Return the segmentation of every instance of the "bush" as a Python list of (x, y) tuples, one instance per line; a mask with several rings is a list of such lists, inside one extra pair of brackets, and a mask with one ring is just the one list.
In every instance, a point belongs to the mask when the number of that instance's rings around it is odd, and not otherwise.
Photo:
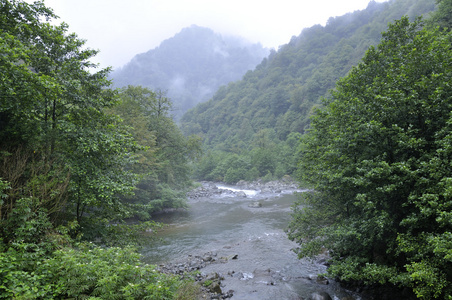
[(406, 17), (389, 26), (377, 48), (371, 47), (360, 64), (349, 72), (348, 76), (338, 82), (331, 99), (326, 99), (324, 109), (318, 110), (311, 123), (312, 127), (304, 139), (298, 173), (302, 179), (312, 184), (316, 192), (303, 194), (301, 199), (294, 207), (293, 218), (289, 226), (289, 238), (300, 242), (300, 255), (312, 255), (323, 246), (330, 250), (332, 258), (330, 274), (344, 280), (357, 280), (370, 284), (389, 284), (411, 289), (420, 299), (452, 299), (452, 234), (451, 202), (452, 196), (451, 142), (452, 138), (452, 58), (452, 33), (438, 30), (426, 30), (420, 21), (410, 23)]
[(77, 249), (65, 249), (57, 251), (54, 256), (49, 262), (50, 270), (54, 277), (57, 286), (64, 287), (60, 296), (79, 298), (94, 296), (104, 299), (172, 299), (180, 284), (178, 277), (163, 274), (157, 271), (156, 267), (151, 265), (142, 265), (139, 254), (132, 248), (128, 247), (122, 248), (115, 247), (111, 248), (103, 248), (89, 244), (83, 244)]
[[(143, 265), (140, 260), (140, 255), (131, 247), (127, 246), (123, 248), (114, 247), (110, 248), (103, 248), (90, 243), (83, 243), (70, 247), (75, 242), (69, 238), (68, 233), (71, 229), (61, 226), (55, 229), (49, 220), (46, 210), (40, 205), (41, 201), (31, 198), (22, 198), (15, 202), (14, 208), (9, 212), (7, 218), (1, 219), (0, 252), (0, 298), (9, 299), (38, 299), (73, 298), (82, 299), (96, 297), (103, 299), (173, 299), (181, 286), (181, 282), (176, 276), (163, 274), (157, 271), (155, 266)], [(121, 236), (133, 238), (139, 228), (132, 228), (124, 226), (111, 227), (115, 229), (113, 235), (117, 237), (119, 230)], [(4, 191), (9, 185), (1, 180), (0, 198), (4, 198)], [(142, 224), (146, 226), (156, 224)], [(76, 226), (72, 223), (71, 228)]]

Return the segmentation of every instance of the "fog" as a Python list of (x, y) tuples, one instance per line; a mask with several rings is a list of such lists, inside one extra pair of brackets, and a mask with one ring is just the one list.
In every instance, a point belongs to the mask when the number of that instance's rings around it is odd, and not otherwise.
[(121, 0), (45, 0), (46, 4), (54, 9), (60, 20), (69, 24), (70, 32), (75, 32), (82, 38), (87, 40), (87, 46), (101, 51), (94, 61), (100, 63), (101, 67), (111, 66), (120, 67), (129, 61), (136, 54), (145, 52), (158, 46), (164, 40), (174, 35), (182, 29), (193, 24), (210, 28), (219, 33), (243, 37), (253, 43), (260, 42), (264, 47), (277, 49), (280, 45), (288, 43), (291, 37), (299, 35), (302, 29), (317, 24), (325, 24), (329, 18), (367, 7), (369, 0), (354, 0), (340, 1), (332, 0), (304, 1), (283, 0), (277, 1), (234, 0), (222, 1), (200, 0), (185, 1), (181, 0), (152, 0), (148, 1), (136, 0), (125, 1)]

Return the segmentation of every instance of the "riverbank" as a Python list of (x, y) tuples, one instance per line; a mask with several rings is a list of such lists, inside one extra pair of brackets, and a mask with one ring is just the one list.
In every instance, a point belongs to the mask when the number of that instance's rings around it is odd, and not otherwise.
[(167, 224), (159, 235), (161, 242), (153, 245), (143, 254), (149, 258), (148, 263), (157, 264), (162, 272), (193, 278), (203, 289), (203, 299), (266, 300), (281, 299), (300, 300), (315, 299), (356, 300), (360, 299), (338, 285), (335, 281), (324, 278), (318, 278), (318, 274), (326, 272), (325, 258), (316, 260), (298, 259), (296, 253), (292, 250), (298, 246), (295, 242), (290, 241), (284, 231), (288, 222), (292, 204), (296, 199), (296, 193), (306, 191), (290, 181), (279, 182), (241, 182), (237, 185), (228, 185), (223, 183), (201, 182), (198, 187), (188, 194), (188, 210), (170, 212), (159, 216), (159, 221)]
[[(256, 299), (248, 296), (243, 297), (243, 295), (256, 293), (258, 299), (275, 299), (277, 298), (260, 298), (262, 294), (266, 295), (279, 294), (274, 292), (281, 283), (296, 280), (305, 284), (310, 284), (315, 287), (308, 298), (301, 297), (296, 293), (286, 293), (286, 297), (277, 299), (284, 299), (302, 300), (306, 299), (319, 300), (331, 300), (332, 298), (329, 293), (325, 291), (325, 287), (330, 284), (329, 280), (314, 273), (309, 275), (294, 277), (287, 273), (272, 269), (256, 269), (252, 272), (248, 273), (239, 271), (241, 262), (247, 258), (237, 254), (230, 254), (226, 256), (221, 256), (216, 252), (207, 252), (202, 255), (190, 255), (184, 260), (159, 265), (159, 271), (166, 273), (179, 275), (183, 279), (193, 280), (198, 283), (201, 289), (200, 295), (200, 299), (226, 299), (230, 298), (239, 299)], [(344, 296), (336, 299), (347, 300), (360, 299), (349, 296)], [(232, 249), (232, 246), (225, 246), (224, 249)], [(236, 290), (228, 288), (233, 286)], [(233, 296), (237, 291), (237, 297)], [(248, 289), (251, 285), (252, 290)], [(264, 289), (269, 291), (262, 292)]]
[(305, 259), (299, 260), (293, 251), (298, 245), (288, 239), (284, 231), (287, 225), (292, 205), (296, 198), (294, 194), (306, 191), (292, 182), (241, 182), (237, 185), (227, 185), (223, 183), (201, 182), (198, 187), (188, 194), (189, 209), (182, 211), (174, 211), (160, 216), (167, 226), (159, 237), (165, 242), (149, 250), (149, 257), (155, 260), (148, 263), (157, 263), (162, 272), (193, 278), (202, 288), (202, 299), (265, 300), (275, 299), (306, 300), (312, 299), (359, 300), (388, 299), (408, 299), (391, 290), (350, 284), (346, 287), (331, 279), (317, 276), (326, 272), (328, 258), (325, 254), (312, 261)]
[(268, 196), (272, 196), (306, 191), (306, 189), (301, 189), (298, 184), (288, 177), (284, 180), (264, 182), (260, 180), (251, 182), (243, 181), (243, 180), (234, 185), (230, 185), (219, 182), (199, 182), (199, 187), (196, 188), (187, 193), (187, 198), (190, 200), (201, 198), (212, 198), (224, 196), (235, 197), (248, 197), (251, 195), (254, 197), (260, 198)]

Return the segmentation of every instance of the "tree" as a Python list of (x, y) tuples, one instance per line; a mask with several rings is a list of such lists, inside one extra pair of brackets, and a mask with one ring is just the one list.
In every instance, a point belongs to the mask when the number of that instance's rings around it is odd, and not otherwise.
[(450, 0), (436, 0), (437, 6), (438, 4), (438, 9), (433, 13), (431, 18), (427, 21), (430, 26), (439, 26), (442, 28), (447, 28), (448, 30), (452, 30), (452, 1)]
[(410, 287), (419, 298), (427, 299), (452, 297), (452, 277), (451, 200), (452, 176), (450, 147), (452, 118), (452, 63), (451, 34), (438, 29), (430, 30), (422, 29), (422, 21), (410, 23), (407, 17), (390, 25), (379, 46), (370, 48), (359, 65), (338, 82), (331, 98), (324, 101), (325, 108), (317, 111), (312, 120), (312, 128), (305, 138), (298, 172), (299, 178), (314, 185), (315, 192), (305, 194), (294, 207), (293, 218), (288, 229), (290, 238), (300, 243), (299, 256), (313, 255), (325, 246), (332, 254), (332, 266), (327, 271), (345, 281), (363, 281), (369, 284), (391, 284), (402, 287)]
[[(0, 106), (1, 125), (0, 132), (0, 147), (4, 167), (0, 175), (12, 184), (10, 192), (17, 191), (8, 198), (12, 203), (26, 193), (46, 201), (46, 208), (51, 207), (49, 195), (58, 201), (64, 196), (63, 206), (56, 210), (64, 214), (65, 221), (73, 217), (80, 223), (88, 211), (99, 210), (97, 215), (111, 219), (123, 218), (128, 215), (128, 210), (120, 201), (119, 194), (131, 192), (136, 177), (123, 168), (133, 159), (133, 153), (137, 148), (130, 134), (121, 126), (117, 117), (106, 114), (106, 109), (116, 104), (116, 92), (108, 89), (110, 83), (107, 79), (108, 69), (90, 72), (94, 66), (88, 60), (98, 52), (83, 48), (85, 42), (73, 34), (67, 33), (68, 25), (64, 23), (56, 27), (45, 22), (57, 17), (41, 1), (30, 4), (20, 1), (1, 0), (0, 5), (1, 14), (0, 21), (0, 63), (0, 87), (2, 92)], [(49, 187), (51, 181), (55, 183), (52, 188), (37, 195), (37, 186)], [(57, 178), (67, 179), (67, 183), (58, 183)], [(5, 170), (15, 170), (14, 174)], [(7, 212), (1, 216), (7, 218)]]
[(135, 152), (140, 149), (130, 133), (130, 127), (124, 126), (118, 116), (106, 113), (117, 101), (116, 91), (108, 90), (107, 69), (96, 72), (89, 70), (93, 65), (87, 60), (97, 52), (83, 49), (84, 42), (75, 35), (67, 33), (67, 25), (53, 26), (45, 22), (55, 17), (51, 9), (45, 7), (42, 1), (31, 4), (21, 1), (0, 0), (0, 283), (0, 298), (15, 299), (94, 298), (136, 298), (169, 299), (177, 296), (180, 283), (177, 278), (160, 274), (155, 267), (139, 265), (139, 255), (132, 249), (104, 248), (108, 241), (102, 240), (103, 248), (90, 244), (71, 239), (69, 233), (82, 229), (85, 238), (102, 238), (114, 231), (114, 242), (126, 243), (135, 234), (151, 227), (151, 222), (127, 227), (117, 224), (133, 212), (130, 204), (122, 201), (121, 195), (132, 191), (137, 177), (130, 171), (135, 159)]
[[(274, 134), (268, 135), (268, 141), (280, 146), (291, 132), (305, 133), (309, 126), (309, 119), (315, 108), (320, 105), (320, 97), (327, 97), (338, 79), (346, 75), (352, 66), (359, 62), (370, 45), (376, 45), (381, 39), (381, 31), (386, 29), (388, 23), (407, 14), (412, 17), (434, 11), (434, 0), (398, 0), (382, 3), (371, 2), (366, 9), (330, 19), (326, 26), (317, 25), (306, 29), (298, 36), (291, 39), (289, 43), (274, 51), (253, 70), (248, 72), (241, 81), (233, 82), (222, 88), (207, 102), (197, 106), (185, 114), (181, 119), (181, 128), (187, 134), (199, 134), (203, 139), (205, 149), (223, 151), (245, 155), (253, 148), (261, 147), (262, 132), (274, 131)], [(279, 162), (270, 171), (268, 167), (261, 176), (265, 175), (269, 171), (274, 175), (285, 174), (283, 165)], [(280, 152), (271, 150), (277, 161), (282, 156)], [(218, 165), (223, 164), (218, 160)]]
[(140, 209), (136, 212), (143, 218), (149, 218), (149, 213), (168, 208), (183, 207), (185, 203), (185, 189), (192, 183), (189, 177), (191, 170), (189, 162), (196, 157), (200, 151), (200, 141), (196, 136), (184, 137), (169, 114), (172, 106), (171, 100), (161, 91), (154, 91), (138, 86), (129, 86), (120, 90), (119, 96), (121, 103), (110, 110), (114, 114), (118, 114), (123, 120), (125, 125), (129, 127), (134, 139), (143, 148), (137, 154), (138, 163), (128, 166), (133, 172), (141, 175), (140, 181), (136, 184), (133, 195), (127, 198), (126, 202), (137, 204)]

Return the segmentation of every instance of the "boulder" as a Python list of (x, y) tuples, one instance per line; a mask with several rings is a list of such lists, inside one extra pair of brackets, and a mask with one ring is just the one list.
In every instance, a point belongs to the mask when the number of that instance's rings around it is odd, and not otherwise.
[(322, 291), (323, 292), (315, 292), (312, 294), (311, 295), (310, 299), (313, 300), (332, 300), (331, 296), (327, 293)]
[(216, 281), (217, 282), (213, 282), (209, 288), (211, 292), (215, 293), (216, 294), (222, 294), (222, 289), (221, 291), (220, 283)]
[(328, 285), (329, 283), (328, 279), (322, 276), (318, 276), (320, 277), (317, 277), (316, 281), (319, 285), (320, 284)]
[(248, 187), (249, 183), (247, 181), (241, 180), (235, 184), (237, 185), (235, 186), (242, 187)]
[(247, 197), (246, 193), (242, 191), (238, 191), (240, 192), (236, 192), (236, 196), (239, 197)]

